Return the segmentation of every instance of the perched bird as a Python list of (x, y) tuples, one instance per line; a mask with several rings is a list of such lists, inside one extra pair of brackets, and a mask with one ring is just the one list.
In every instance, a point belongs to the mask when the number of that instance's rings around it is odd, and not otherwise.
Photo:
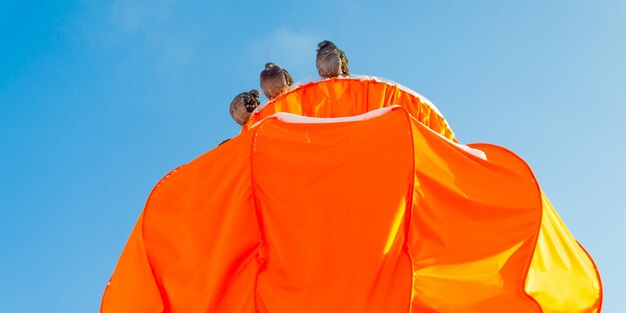
[(236, 122), (242, 126), (245, 125), (249, 118), (251, 113), (260, 105), (259, 96), (260, 98), (260, 93), (257, 89), (253, 89), (248, 92), (244, 92), (237, 95), (232, 101), (230, 105), (230, 113), (232, 117)]
[(271, 100), (275, 98), (281, 94), (289, 89), (289, 87), (293, 85), (293, 81), (290, 75), (286, 70), (281, 68), (273, 63), (270, 62), (265, 64), (265, 68), (260, 74), (260, 85), (263, 92), (267, 99)]
[(324, 40), (318, 44), (316, 64), (319, 75), (324, 78), (330, 78), (340, 76), (349, 76), (348, 60), (344, 52), (333, 43), (327, 40)]

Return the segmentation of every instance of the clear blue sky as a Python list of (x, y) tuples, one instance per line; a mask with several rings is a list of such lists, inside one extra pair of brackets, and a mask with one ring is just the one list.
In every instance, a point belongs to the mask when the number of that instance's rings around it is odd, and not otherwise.
[(98, 312), (101, 294), (153, 185), (169, 170), (192, 159), (239, 132), (228, 113), (228, 104), (236, 93), (258, 87), (258, 75), (264, 63), (271, 60), (288, 69), (296, 80), (315, 79), (315, 47), (321, 39), (331, 39), (347, 52), (352, 72), (390, 78), (428, 97), (443, 112), (462, 143), (487, 142), (501, 145), (518, 153), (531, 165), (543, 188), (574, 235), (591, 252), (601, 272), (605, 290), (605, 312), (623, 312), (626, 307), (626, 206), (624, 202), (626, 182), (626, 1), (407, 1), (403, 3), (340, 1), (211, 4), (207, 1), (31, 1), (3, 0), (0, 7), (0, 312)]

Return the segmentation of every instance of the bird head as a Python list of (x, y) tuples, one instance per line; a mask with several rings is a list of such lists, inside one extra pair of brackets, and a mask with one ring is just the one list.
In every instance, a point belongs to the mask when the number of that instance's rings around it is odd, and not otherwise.
[(260, 92), (258, 90), (254, 89), (253, 89), (249, 91), (249, 95), (250, 93), (253, 97), (258, 99), (260, 96)]
[(333, 42), (326, 40), (319, 42), (317, 51), (326, 47), (333, 47), (335, 46)]
[(273, 62), (269, 62), (265, 64), (265, 70), (272, 69), (270, 68), (276, 67), (276, 64), (272, 63)]

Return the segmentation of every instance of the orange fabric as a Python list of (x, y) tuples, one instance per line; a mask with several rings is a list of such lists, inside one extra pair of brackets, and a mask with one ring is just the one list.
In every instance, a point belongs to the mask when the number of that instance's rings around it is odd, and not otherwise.
[(374, 79), (362, 79), (334, 78), (306, 84), (295, 89), (266, 104), (261, 110), (252, 115), (248, 124), (244, 127), (244, 131), (252, 127), (261, 120), (277, 112), (287, 112), (310, 117), (343, 117), (357, 115), (377, 109), (397, 105), (401, 106), (421, 123), (432, 130), (451, 140), (456, 141), (454, 134), (443, 117), (432, 106), (428, 100), (403, 87)]
[(585, 312), (594, 313), (600, 311), (602, 299), (600, 278), (592, 259), (573, 237), (559, 217), (546, 196), (542, 194), (543, 211), (542, 224), (537, 246), (532, 261), (526, 285), (527, 292), (540, 303), (545, 313), (576, 312)]
[(163, 312), (163, 305), (157, 284), (156, 279), (153, 275), (150, 264), (147, 258), (143, 238), (141, 234), (143, 214), (131, 234), (130, 238), (127, 243), (103, 296), (101, 307), (101, 312)]
[(528, 265), (531, 259), (541, 219), (541, 202), (533, 175), (521, 160), (502, 148), (485, 145), (480, 146), (490, 161), (469, 157), (419, 124), (414, 122), (414, 133), (416, 168), (416, 179), (419, 185), (415, 190), (415, 203), (410, 245), (415, 261), (415, 298), (413, 302), (415, 312), (542, 312), (534, 300), (526, 295), (523, 288)]
[[(550, 250), (563, 249), (571, 252), (562, 257), (581, 256), (561, 241), (548, 245), (541, 243), (555, 236), (541, 225), (558, 222), (558, 216), (542, 217), (547, 208), (532, 172), (522, 160), (504, 148), (485, 144), (471, 145), (487, 154), (487, 161), (460, 149), (443, 118), (431, 108), (420, 109), (417, 95), (387, 83), (361, 79), (334, 79), (305, 85), (267, 104), (238, 136), (167, 175), (154, 189), (116, 268), (103, 297), (101, 312), (261, 312), (265, 313), (356, 312), (548, 312), (549, 303), (540, 295), (560, 292), (537, 278), (538, 258), (550, 264), (556, 256), (552, 253), (538, 255), (537, 244)], [(564, 295), (580, 313), (599, 311), (599, 282), (591, 262), (578, 262), (579, 276), (596, 283), (585, 290), (584, 303), (577, 300), (578, 288)], [(378, 116), (358, 121), (331, 120), (326, 123), (296, 123), (271, 115), (281, 111), (316, 117), (339, 117), (356, 115), (398, 103), (402, 104)], [(565, 227), (555, 230), (560, 235)]]

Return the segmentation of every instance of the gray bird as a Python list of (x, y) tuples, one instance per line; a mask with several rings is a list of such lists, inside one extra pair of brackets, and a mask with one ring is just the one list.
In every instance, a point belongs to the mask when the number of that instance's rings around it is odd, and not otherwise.
[(252, 112), (260, 105), (260, 101), (257, 99), (260, 97), (260, 93), (257, 89), (253, 89), (248, 92), (244, 92), (237, 95), (232, 101), (230, 105), (230, 113), (232, 117), (236, 122), (242, 126), (246, 124)]
[(289, 89), (289, 87), (293, 85), (293, 81), (290, 75), (286, 70), (281, 68), (273, 63), (270, 62), (265, 64), (265, 68), (260, 74), (260, 85), (263, 92), (267, 99), (271, 100), (275, 98), (281, 94)]
[(349, 76), (348, 60), (344, 52), (333, 43), (327, 40), (324, 40), (318, 44), (316, 64), (319, 75), (324, 78), (330, 78), (340, 76)]

